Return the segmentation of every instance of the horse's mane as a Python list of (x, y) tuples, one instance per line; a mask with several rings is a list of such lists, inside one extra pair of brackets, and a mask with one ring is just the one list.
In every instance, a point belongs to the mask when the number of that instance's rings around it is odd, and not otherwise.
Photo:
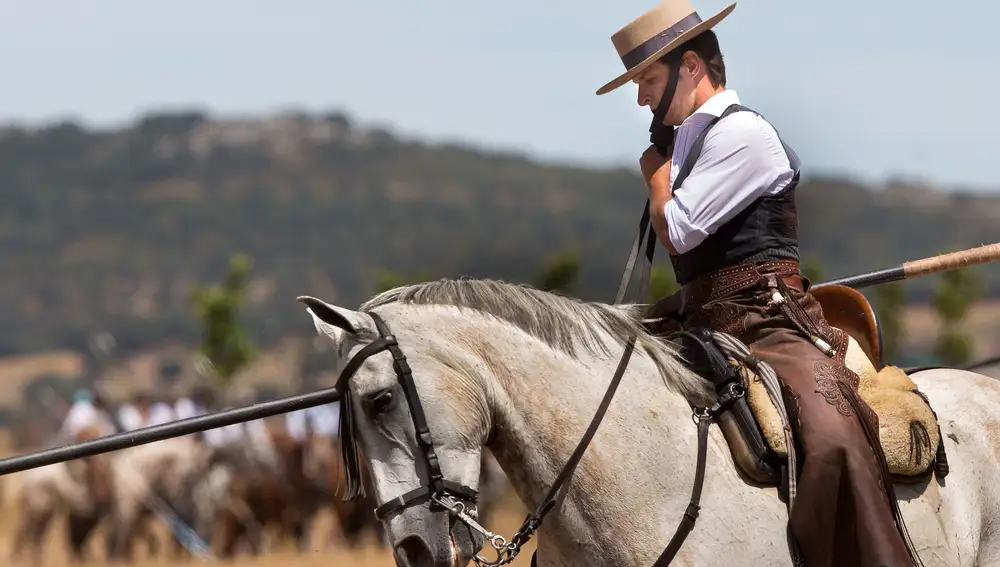
[[(642, 305), (613, 305), (584, 301), (547, 292), (528, 286), (487, 279), (442, 279), (434, 281), (398, 287), (377, 295), (363, 304), (360, 310), (367, 311), (394, 304), (451, 306), (472, 311), (510, 324), (537, 338), (552, 348), (576, 357), (580, 346), (596, 356), (619, 357), (622, 351), (612, 352), (605, 335), (609, 335), (623, 348), (630, 337), (637, 336), (637, 351), (646, 354), (657, 367), (666, 386), (692, 401), (704, 402), (708, 397), (709, 384), (681, 362), (673, 345), (649, 334), (641, 324)], [(346, 483), (344, 500), (356, 500), (366, 494), (362, 465), (363, 460), (357, 440), (352, 413), (352, 405), (348, 390), (343, 392), (340, 407), (340, 462)]]
[(604, 334), (608, 334), (623, 348), (630, 336), (640, 337), (637, 344), (658, 367), (666, 385), (691, 400), (703, 399), (707, 391), (707, 383), (682, 363), (673, 344), (650, 335), (641, 323), (642, 306), (633, 304), (614, 305), (596, 302), (588, 302), (540, 290), (529, 286), (488, 279), (443, 279), (395, 288), (377, 295), (362, 305), (361, 310), (368, 310), (394, 303), (424, 305), (444, 305), (467, 309), (505, 321), (554, 348), (576, 357), (581, 347), (595, 356), (621, 356), (621, 351), (610, 350)]

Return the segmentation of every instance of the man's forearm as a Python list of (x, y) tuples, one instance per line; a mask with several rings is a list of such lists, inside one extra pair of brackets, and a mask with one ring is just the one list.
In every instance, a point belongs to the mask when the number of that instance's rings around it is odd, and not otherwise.
[(665, 210), (667, 203), (673, 198), (670, 188), (668, 179), (662, 179), (654, 177), (650, 183), (650, 211), (652, 227), (657, 236), (659, 241), (668, 251), (672, 256), (678, 253), (670, 240)]

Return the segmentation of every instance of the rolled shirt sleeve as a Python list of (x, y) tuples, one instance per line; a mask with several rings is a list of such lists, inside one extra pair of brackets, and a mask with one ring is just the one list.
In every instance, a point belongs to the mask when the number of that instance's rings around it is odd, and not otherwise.
[(701, 153), (688, 177), (673, 191), (673, 198), (664, 206), (669, 238), (678, 254), (689, 252), (759, 197), (778, 193), (790, 182), (794, 175), (779, 137), (774, 128), (754, 112), (735, 112), (718, 122), (706, 135)]

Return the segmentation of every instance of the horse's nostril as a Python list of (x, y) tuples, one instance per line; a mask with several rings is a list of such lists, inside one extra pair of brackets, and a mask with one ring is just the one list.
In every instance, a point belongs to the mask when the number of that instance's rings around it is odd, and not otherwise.
[(427, 542), (420, 535), (409, 535), (397, 543), (394, 549), (394, 555), (398, 564), (402, 567), (421, 567), (433, 565), (433, 555)]

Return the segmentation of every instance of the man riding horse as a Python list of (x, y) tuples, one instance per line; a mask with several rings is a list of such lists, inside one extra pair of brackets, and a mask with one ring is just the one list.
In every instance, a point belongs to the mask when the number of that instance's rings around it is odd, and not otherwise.
[(727, 88), (725, 66), (717, 37), (711, 29), (735, 9), (735, 3), (703, 21), (687, 0), (667, 0), (615, 33), (611, 39), (627, 71), (596, 91), (601, 96), (631, 81), (638, 86), (638, 104), (652, 109), (652, 144), (638, 160), (649, 191), (651, 223), (660, 243), (668, 250), (681, 291), (656, 305), (657, 315), (672, 314), (682, 327), (703, 327), (731, 334), (751, 347), (753, 354), (773, 367), (781, 381), (786, 406), (804, 458), (789, 526), (807, 566), (902, 566), (915, 564), (892, 509), (896, 499), (879, 442), (877, 418), (857, 393), (859, 378), (844, 365), (848, 335), (828, 324), (799, 267), (795, 193), (801, 162), (768, 122), (756, 112), (742, 106), (736, 92)]

